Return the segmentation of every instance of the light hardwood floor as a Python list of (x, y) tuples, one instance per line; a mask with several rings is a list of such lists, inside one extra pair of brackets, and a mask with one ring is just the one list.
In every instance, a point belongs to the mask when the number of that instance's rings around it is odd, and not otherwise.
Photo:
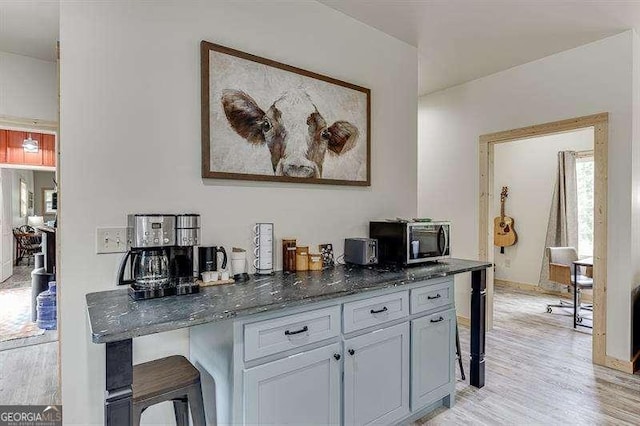
[[(590, 360), (591, 336), (588, 330), (573, 331), (570, 316), (557, 311), (553, 315), (545, 312), (546, 303), (555, 301), (554, 297), (542, 295), (531, 295), (499, 288), (496, 293), (496, 305), (494, 329), (487, 336), (487, 384), (482, 390), (468, 386), (468, 327), (459, 327), (467, 377), (467, 382), (458, 381), (456, 405), (451, 409), (439, 409), (415, 424), (420, 425), (484, 424), (488, 425), (557, 424), (587, 424), (640, 425), (640, 377), (593, 365)], [(61, 402), (57, 391), (57, 368), (54, 361), (57, 355), (57, 341), (0, 352), (0, 404), (48, 404)]]
[(58, 393), (58, 368), (57, 364), (58, 342), (50, 342), (41, 344), (0, 351), (0, 405), (27, 404), (47, 405), (54, 404), (60, 404), (60, 397)]
[(545, 312), (546, 304), (557, 300), (553, 296), (528, 294), (508, 289), (496, 289), (494, 329), (487, 334), (486, 385), (482, 390), (468, 386), (468, 363), (469, 329), (460, 326), (460, 334), (467, 382), (461, 382), (458, 369), (457, 400), (453, 409), (439, 409), (418, 421), (416, 425), (434, 425), (471, 424), (478, 425), (581, 424), (640, 425), (640, 377), (593, 365), (591, 361), (591, 335), (588, 329), (573, 330), (571, 316), (556, 309), (552, 315)]
[[(30, 265), (13, 266), (13, 275), (6, 280), (0, 283), (0, 301), (1, 303), (3, 291), (8, 290), (22, 288), (26, 288), (31, 286), (31, 273), (33, 268), (33, 260)], [(58, 340), (58, 334), (57, 330), (47, 330), (41, 335), (28, 337), (0, 342), (0, 351), (32, 345), (37, 345), (42, 343), (46, 343)], [(28, 293), (27, 297), (32, 297)]]
[(12, 276), (0, 283), (0, 290), (20, 288), (29, 287), (31, 286), (31, 273), (34, 268), (33, 266), (21, 265), (23, 266), (14, 266)]

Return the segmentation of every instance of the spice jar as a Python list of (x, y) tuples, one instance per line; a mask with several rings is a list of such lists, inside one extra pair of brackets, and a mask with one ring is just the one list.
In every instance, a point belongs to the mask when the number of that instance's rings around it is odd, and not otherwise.
[(309, 253), (308, 256), (308, 269), (311, 271), (315, 271), (322, 270), (323, 266), (322, 255), (318, 253)]
[(296, 249), (296, 271), (308, 271), (308, 246), (297, 246)]
[(283, 239), (282, 241), (283, 271), (288, 272), (296, 272), (296, 239)]

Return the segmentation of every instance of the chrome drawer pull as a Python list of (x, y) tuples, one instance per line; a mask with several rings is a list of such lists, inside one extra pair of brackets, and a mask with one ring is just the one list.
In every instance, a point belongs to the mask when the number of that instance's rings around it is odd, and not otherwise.
[(294, 335), (306, 332), (309, 330), (308, 326), (304, 326), (302, 329), (295, 331), (286, 330), (284, 334), (287, 336)]
[(437, 323), (442, 321), (445, 319), (442, 317), (437, 318), (439, 319), (431, 319), (430, 322), (433, 323)]
[(383, 308), (379, 310), (375, 310), (371, 309), (370, 312), (372, 314), (376, 314), (380, 313), (385, 312), (388, 310), (386, 306), (383, 307)]
[(429, 300), (432, 300), (437, 299), (441, 297), (441, 296), (439, 293), (435, 296), (427, 296), (428, 301)]

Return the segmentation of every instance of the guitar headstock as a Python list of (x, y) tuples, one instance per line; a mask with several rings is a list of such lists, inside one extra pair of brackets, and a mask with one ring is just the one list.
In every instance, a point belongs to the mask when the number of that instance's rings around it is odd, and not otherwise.
[(508, 196), (508, 188), (507, 186), (503, 186), (502, 188), (501, 195), (501, 202), (504, 202), (505, 200)]

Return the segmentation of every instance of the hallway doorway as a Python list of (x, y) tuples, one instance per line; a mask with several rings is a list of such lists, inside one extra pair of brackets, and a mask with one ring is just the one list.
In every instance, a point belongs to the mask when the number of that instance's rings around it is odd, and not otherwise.
[[(608, 123), (608, 113), (599, 114), (537, 125), (480, 136), (479, 157), (479, 223), (479, 258), (493, 263), (495, 259), (492, 240), (493, 220), (490, 209), (497, 194), (494, 194), (494, 158), (496, 145), (524, 139), (573, 131), (593, 127), (594, 141), (594, 181), (593, 278), (594, 282), (593, 297), (593, 317), (592, 362), (599, 365), (608, 365), (615, 361), (606, 359), (606, 291), (607, 269), (607, 217)], [(494, 296), (494, 273), (490, 271), (487, 277), (487, 315), (489, 328), (493, 325)]]

